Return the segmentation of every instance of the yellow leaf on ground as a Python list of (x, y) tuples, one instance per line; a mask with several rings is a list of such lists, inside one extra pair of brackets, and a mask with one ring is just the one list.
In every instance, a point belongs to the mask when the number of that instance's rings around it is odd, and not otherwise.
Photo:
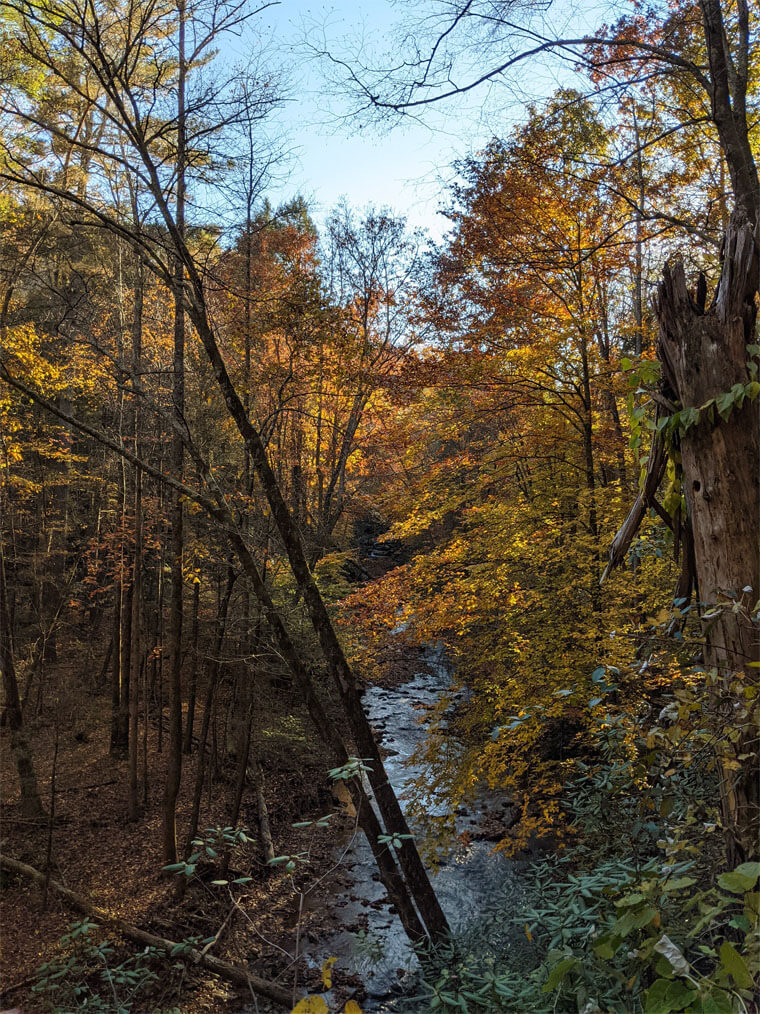
[(344, 1014), (362, 1014), (362, 1010), (356, 1002), (352, 1000), (348, 1000), (346, 1004), (344, 1010)]
[(291, 1013), (294, 1014), (329, 1014), (328, 1007), (324, 999), (320, 996), (312, 996), (301, 999)]
[(321, 973), (322, 971), (322, 979), (325, 990), (330, 990), (332, 987), (332, 968), (337, 961), (337, 957), (330, 957), (323, 963)]

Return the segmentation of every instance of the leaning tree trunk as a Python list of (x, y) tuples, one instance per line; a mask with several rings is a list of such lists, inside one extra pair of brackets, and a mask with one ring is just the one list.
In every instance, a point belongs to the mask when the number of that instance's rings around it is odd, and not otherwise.
[[(693, 536), (697, 579), (702, 602), (712, 604), (729, 603), (707, 624), (705, 662), (719, 674), (715, 704), (731, 710), (719, 720), (739, 730), (735, 743), (721, 730), (719, 745), (722, 814), (728, 841), (728, 861), (732, 866), (760, 853), (760, 790), (757, 712), (731, 691), (732, 674), (744, 672), (744, 680), (757, 683), (760, 654), (760, 632), (748, 615), (760, 594), (760, 389), (757, 385), (757, 351), (750, 348), (756, 341), (756, 297), (760, 284), (758, 233), (741, 214), (734, 214), (727, 230), (721, 279), (712, 306), (705, 308), (704, 279), (700, 278), (695, 299), (689, 294), (681, 262), (667, 268), (660, 286), (656, 308), (660, 326), (659, 350), (664, 380), (681, 409), (698, 409), (700, 417), (682, 433), (680, 444), (686, 505)], [(743, 603), (743, 607), (733, 608), (732, 601)]]

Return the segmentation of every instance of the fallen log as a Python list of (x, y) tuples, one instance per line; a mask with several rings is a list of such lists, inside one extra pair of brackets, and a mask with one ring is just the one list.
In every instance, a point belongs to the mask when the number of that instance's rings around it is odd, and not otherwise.
[[(286, 1010), (291, 1010), (291, 997), (289, 991), (250, 973), (243, 967), (229, 963), (208, 953), (204, 953), (189, 946), (182, 955), (189, 960), (237, 986), (244, 988)], [(143, 946), (150, 946), (169, 954), (177, 947), (179, 942), (166, 939), (141, 929), (99, 908), (88, 900), (55, 880), (49, 879), (48, 888), (64, 899), (75, 909), (91, 917), (99, 923), (115, 928), (125, 937)], [(0, 855), (0, 867), (44, 885), (46, 878), (44, 874), (30, 866), (4, 855)]]

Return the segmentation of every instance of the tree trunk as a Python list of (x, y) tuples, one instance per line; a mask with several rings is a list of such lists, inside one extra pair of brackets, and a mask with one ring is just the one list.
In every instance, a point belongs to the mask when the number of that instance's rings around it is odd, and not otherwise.
[(127, 757), (129, 742), (130, 680), (132, 657), (132, 607), (134, 588), (132, 575), (124, 575), (121, 584), (121, 613), (120, 632), (121, 638), (119, 654), (119, 703), (117, 729), (117, 756)]
[[(163, 856), (165, 865), (177, 862), (176, 804), (181, 782), (182, 752), (182, 709), (181, 686), (183, 597), (183, 512), (182, 497), (173, 491), (171, 515), (171, 573), (172, 581), (170, 611), (169, 752), (163, 804)], [(179, 425), (172, 432), (172, 474), (181, 478), (183, 474), (184, 444), (179, 428), (184, 424), (184, 345), (185, 341), (184, 270), (181, 258), (175, 258), (174, 296), (175, 300), (173, 378), (174, 413)], [(185, 0), (178, 0), (178, 43), (179, 47), (176, 184), (176, 227), (180, 237), (184, 239), (185, 165)]]
[[(684, 492), (693, 538), (697, 580), (702, 602), (712, 605), (721, 602), (729, 604), (706, 628), (705, 662), (722, 677), (716, 694), (731, 697), (731, 674), (745, 670), (748, 681), (755, 683), (760, 655), (760, 637), (746, 615), (760, 596), (760, 541), (758, 519), (760, 500), (760, 400), (757, 387), (747, 387), (758, 376), (747, 346), (755, 342), (756, 298), (760, 281), (757, 233), (741, 213), (734, 213), (726, 235), (723, 267), (715, 299), (708, 309), (689, 295), (681, 262), (665, 269), (656, 306), (660, 326), (659, 353), (670, 394), (682, 407), (700, 410), (699, 421), (687, 429), (680, 441)], [(760, 851), (760, 780), (758, 776), (757, 731), (748, 719), (735, 743), (720, 735), (721, 799), (730, 866), (757, 856)], [(730, 603), (743, 600), (746, 609), (733, 610)]]
[[(138, 818), (138, 729), (140, 668), (142, 659), (141, 644), (142, 557), (143, 551), (142, 479), (140, 466), (134, 466), (134, 549), (131, 603), (131, 633), (129, 699), (128, 763), (129, 770), (128, 815), (131, 822)], [(135, 284), (133, 320), (132, 371), (135, 379), (139, 380), (142, 368), (143, 268), (142, 259), (137, 254), (137, 276)], [(133, 433), (135, 456), (141, 457), (140, 435), (140, 413), (134, 403), (132, 409)]]
[[(230, 377), (213, 333), (207, 313), (202, 281), (188, 253), (186, 259), (192, 290), (191, 313), (197, 332), (206, 351), (229, 412), (248, 447), (253, 465), (262, 487), (284, 546), (296, 584), (304, 599), (313, 628), (342, 703), (350, 732), (359, 755), (369, 761), (368, 776), (387, 834), (403, 835), (398, 857), (406, 882), (433, 941), (449, 939), (450, 928), (433, 889), (394, 790), (387, 776), (375, 737), (364, 711), (355, 678), (343, 651), (323, 600), (308, 566), (301, 537), (284, 500), (279, 484), (269, 462), (261, 435), (248, 418)], [(265, 602), (255, 581), (261, 581), (257, 571), (253, 586), (261, 602)]]
[(19, 778), (21, 807), (24, 817), (34, 819), (44, 817), (45, 812), (39, 796), (32, 755), (23, 724), (21, 707), (13, 657), (10, 618), (8, 606), (3, 552), (0, 544), (0, 661), (5, 699), (5, 709), (10, 730), (11, 748)]
[(258, 757), (258, 753), (255, 746), (249, 752), (249, 776), (253, 784), (256, 798), (260, 839), (264, 861), (268, 862), (275, 858), (275, 853), (264, 789), (263, 774)]
[(194, 728), (194, 718), (196, 705), (198, 664), (198, 625), (200, 590), (200, 579), (196, 576), (193, 588), (193, 601), (191, 647), (191, 674), (183, 748), (183, 752), (187, 755), (191, 754)]
[(119, 711), (120, 699), (121, 613), (121, 583), (118, 579), (114, 585), (114, 598), (113, 631), (112, 637), (113, 643), (111, 682), (111, 715), (110, 744), (109, 751), (112, 756), (119, 756)]
[(197, 833), (198, 828), (203, 787), (206, 770), (206, 753), (215, 693), (220, 667), (219, 660), (224, 640), (228, 610), (236, 575), (231, 565), (228, 566), (227, 581), (225, 592), (219, 603), (213, 655), (210, 662), (207, 689), (202, 720), (193, 803), (187, 839), (187, 855), (191, 851), (190, 846)]

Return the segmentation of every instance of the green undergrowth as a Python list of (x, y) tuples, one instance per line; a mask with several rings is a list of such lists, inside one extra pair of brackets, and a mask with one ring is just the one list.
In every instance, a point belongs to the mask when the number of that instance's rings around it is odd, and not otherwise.
[(717, 771), (709, 712), (715, 701), (716, 674), (697, 672), (695, 680), (680, 687), (646, 723), (639, 716), (598, 708), (595, 762), (577, 762), (575, 778), (566, 786), (564, 805), (572, 820), (571, 846), (526, 866), (521, 875), (522, 891), (517, 896), (512, 886), (475, 925), (455, 939), (449, 953), (440, 955), (439, 973), (425, 975), (420, 990), (404, 1010), (452, 1012), (530, 1011), (536, 1014), (656, 1014), (752, 1014), (757, 1010), (760, 961), (760, 862), (747, 862), (716, 876), (723, 860), (724, 840), (717, 808), (705, 801), (717, 799)]

